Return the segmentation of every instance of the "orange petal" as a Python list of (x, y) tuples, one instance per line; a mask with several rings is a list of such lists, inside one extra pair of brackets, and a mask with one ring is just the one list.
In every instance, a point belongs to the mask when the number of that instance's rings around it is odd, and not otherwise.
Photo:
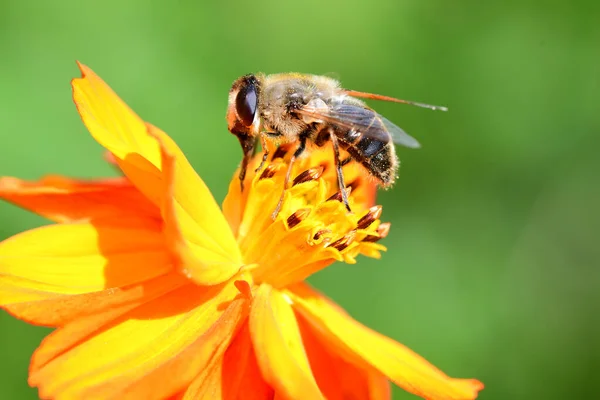
[(196, 378), (187, 390), (182, 398), (191, 400), (208, 399), (235, 400), (239, 399), (256, 400), (269, 400), (273, 398), (273, 389), (266, 384), (259, 370), (250, 338), (248, 323), (245, 323), (227, 350), (222, 360)]
[(42, 227), (21, 233), (0, 243), (0, 304), (4, 305), (49, 299), (60, 295), (89, 293), (109, 288), (129, 285), (144, 281), (164, 274), (173, 269), (170, 257), (165, 249), (160, 225), (154, 220), (118, 218), (98, 220), (92, 223), (77, 223)]
[(160, 218), (159, 210), (151, 203), (125, 178), (116, 178), (91, 181), (76, 180), (58, 176), (48, 176), (38, 181), (26, 181), (15, 178), (7, 177), (0, 178), (0, 198), (52, 220), (58, 222), (68, 222), (118, 216), (139, 215)]
[[(75, 345), (70, 348), (51, 348), (54, 357), (49, 358), (47, 352), (41, 363), (39, 357), (34, 356), (30, 370), (30, 385), (39, 387), (41, 398), (164, 398), (180, 392), (215, 358), (220, 358), (236, 332), (248, 309), (245, 298), (235, 299), (238, 292), (233, 283), (205, 288), (191, 284), (164, 295), (122, 315), (84, 339), (73, 343), (68, 330), (59, 330), (52, 334), (55, 344), (63, 341)], [(46, 340), (35, 354), (45, 352)]]
[(113, 154), (120, 168), (143, 193), (155, 204), (160, 204), (164, 188), (161, 182), (161, 162), (159, 146), (156, 140), (148, 135), (144, 122), (118, 97), (106, 83), (85, 65), (78, 63), (83, 77), (72, 80), (73, 98), (82, 119), (92, 136), (103, 146)]
[[(176, 272), (150, 280), (139, 285), (142, 290), (135, 288), (129, 291), (115, 291), (116, 300), (109, 299), (111, 294), (109, 290), (102, 292), (103, 296), (99, 296), (95, 299), (100, 301), (100, 306), (93, 305), (89, 311), (81, 308), (77, 310), (73, 309), (69, 310), (73, 319), (57, 329), (43, 340), (42, 344), (33, 355), (30, 367), (32, 371), (40, 368), (64, 352), (83, 342), (97, 332), (104, 330), (109, 324), (125, 314), (149, 302), (184, 286), (189, 285), (189, 281)], [(59, 308), (58, 312), (64, 311)]]
[(179, 267), (185, 275), (202, 285), (210, 285), (222, 283), (237, 273), (243, 265), (242, 257), (236, 241), (226, 220), (208, 189), (182, 155), (177, 156), (178, 149), (169, 137), (156, 128), (152, 128), (152, 133), (161, 143), (163, 169), (169, 184), (164, 209), (165, 227), (168, 243), (179, 259)]
[[(87, 326), (92, 325), (96, 330), (99, 325), (97, 317), (101, 315), (103, 322), (109, 310), (112, 319), (117, 318), (113, 312), (117, 311), (117, 315), (127, 311), (134, 306), (138, 306), (158, 296), (190, 282), (178, 273), (173, 272), (143, 282), (119, 288), (112, 288), (100, 291), (76, 295), (60, 295), (41, 300), (16, 303), (4, 305), (3, 308), (16, 317), (32, 324), (57, 327), (69, 324), (70, 328), (73, 328), (72, 324), (74, 320)], [(92, 317), (93, 322), (87, 322), (87, 317)]]
[(303, 341), (312, 371), (323, 394), (329, 400), (343, 400), (351, 398), (370, 400), (386, 400), (392, 398), (388, 379), (377, 371), (371, 368), (359, 368), (352, 364), (347, 362), (336, 354), (317, 338), (308, 322), (300, 315), (298, 321), (301, 330)]
[(324, 343), (349, 361), (359, 365), (371, 366), (409, 392), (427, 399), (435, 400), (462, 399), (475, 399), (483, 386), (479, 381), (472, 379), (454, 379), (447, 376), (424, 359), (404, 346), (358, 323), (332, 302), (302, 282), (289, 288), (288, 293), (294, 304), (294, 308), (306, 318)]
[(279, 291), (272, 289), (268, 284), (262, 284), (256, 292), (250, 315), (250, 332), (259, 367), (266, 382), (272, 386), (280, 397), (287, 399), (324, 399), (318, 387), (311, 370), (304, 349), (299, 329), (294, 312), (285, 297)]

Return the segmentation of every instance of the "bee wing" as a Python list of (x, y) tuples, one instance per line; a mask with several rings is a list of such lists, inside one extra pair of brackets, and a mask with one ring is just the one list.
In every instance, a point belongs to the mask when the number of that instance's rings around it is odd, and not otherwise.
[(419, 142), (399, 127), (371, 109), (363, 106), (351, 104), (340, 104), (329, 106), (322, 104), (315, 106), (310, 103), (294, 111), (299, 114), (310, 118), (314, 120), (326, 122), (349, 129), (353, 129), (365, 136), (371, 138), (384, 142), (388, 142), (390, 138), (394, 143), (411, 148), (421, 148)]

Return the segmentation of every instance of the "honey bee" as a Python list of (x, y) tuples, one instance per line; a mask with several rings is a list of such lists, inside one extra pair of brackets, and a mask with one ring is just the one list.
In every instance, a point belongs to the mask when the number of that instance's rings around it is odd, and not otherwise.
[[(296, 147), (288, 167), (284, 183), (284, 192), (288, 185), (293, 162), (303, 154), (309, 145), (322, 146), (331, 140), (339, 187), (344, 205), (350, 211), (342, 170), (342, 166), (353, 160), (361, 164), (368, 173), (384, 188), (390, 187), (395, 181), (399, 163), (393, 143), (412, 148), (420, 148), (419, 142), (401, 129), (366, 105), (360, 98), (372, 99), (410, 104), (435, 110), (448, 110), (443, 107), (408, 101), (380, 95), (343, 89), (339, 82), (329, 77), (295, 73), (272, 74), (251, 74), (240, 77), (233, 84), (230, 91), (227, 114), (228, 130), (238, 138), (244, 153), (239, 174), (240, 183), (243, 191), (244, 180), (249, 161), (253, 155), (259, 139), (262, 145), (263, 159), (257, 171), (261, 169), (269, 155), (267, 141), (279, 144), (290, 143)], [(282, 205), (283, 194), (273, 215), (274, 219)], [(349, 155), (344, 161), (340, 157), (340, 149)]]

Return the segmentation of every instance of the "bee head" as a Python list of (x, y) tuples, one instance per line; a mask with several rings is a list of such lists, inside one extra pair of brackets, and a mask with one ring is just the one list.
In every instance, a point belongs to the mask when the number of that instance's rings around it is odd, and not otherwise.
[(228, 128), (230, 132), (237, 136), (245, 152), (249, 150), (254, 144), (254, 137), (258, 134), (259, 120), (257, 114), (260, 85), (259, 81), (255, 75), (251, 74), (238, 78), (233, 84), (229, 94), (229, 100), (227, 114)]

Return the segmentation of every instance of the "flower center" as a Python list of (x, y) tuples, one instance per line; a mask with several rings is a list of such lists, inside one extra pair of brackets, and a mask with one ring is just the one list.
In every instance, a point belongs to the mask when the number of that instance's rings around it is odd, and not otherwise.
[[(328, 146), (311, 151), (308, 156), (297, 160), (292, 167), (291, 178), (285, 191), (283, 187), (291, 156), (287, 147), (282, 146), (273, 153), (261, 171), (254, 172), (263, 156), (259, 155), (250, 163), (244, 192), (237, 197), (240, 220), (237, 230), (237, 238), (246, 264), (250, 266), (255, 283), (266, 282), (278, 288), (300, 281), (336, 261), (355, 263), (355, 257), (360, 254), (378, 258), (385, 247), (375, 242), (387, 235), (390, 224), (380, 222), (381, 206), (373, 206), (376, 187), (363, 168), (355, 162), (350, 162), (343, 167), (344, 178), (348, 183), (345, 189), (352, 212), (348, 212), (342, 201), (341, 193), (338, 187), (332, 149)], [(272, 214), (282, 197), (280, 210), (273, 221)], [(235, 190), (235, 185), (239, 186), (239, 182), (232, 182), (231, 190)], [(226, 201), (225, 208), (232, 208), (232, 204)]]

